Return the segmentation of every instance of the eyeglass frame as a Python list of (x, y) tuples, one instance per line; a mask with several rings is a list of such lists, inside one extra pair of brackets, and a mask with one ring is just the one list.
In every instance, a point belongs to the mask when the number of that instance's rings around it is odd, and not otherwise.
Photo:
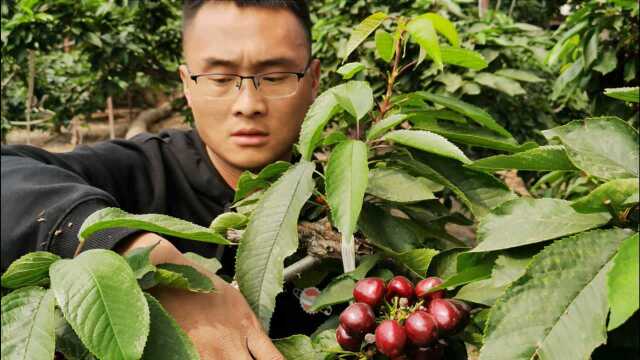
[[(311, 58), (308, 62), (305, 68), (302, 72), (296, 72), (284, 71), (264, 73), (257, 74), (248, 76), (244, 76), (239, 74), (229, 73), (215, 73), (189, 74), (190, 79), (194, 81), (197, 85), (197, 77), (213, 75), (230, 76), (234, 76), (240, 79), (239, 83), (235, 86), (238, 90), (238, 94), (242, 88), (243, 80), (246, 79), (251, 79), (255, 89), (259, 92), (260, 83), (257, 78), (260, 77), (264, 77), (265, 75), (278, 74), (293, 74), (297, 76), (297, 85), (300, 81), (306, 74), (309, 69), (313, 59)], [(277, 98), (284, 98), (292, 96), (299, 90), (299, 84), (298, 86), (295, 91), (288, 95), (276, 97)], [(223, 97), (218, 98), (221, 99), (228, 99)], [(191, 71), (187, 69), (189, 72)]]

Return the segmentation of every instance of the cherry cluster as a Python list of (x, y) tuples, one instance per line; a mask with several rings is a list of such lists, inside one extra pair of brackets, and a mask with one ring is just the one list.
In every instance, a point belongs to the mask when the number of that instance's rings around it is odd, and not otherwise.
[(371, 277), (360, 280), (356, 285), (353, 292), (355, 302), (345, 309), (339, 317), (340, 323), (336, 331), (337, 341), (344, 350), (358, 352), (364, 348), (365, 353), (371, 355), (375, 352), (373, 342), (378, 352), (394, 359), (441, 359), (444, 355), (445, 342), (440, 339), (456, 334), (468, 324), (470, 308), (468, 304), (458, 300), (445, 298), (445, 290), (429, 291), (444, 282), (439, 277), (429, 277), (418, 282), (415, 287), (410, 280), (403, 276), (396, 276), (385, 285), (384, 279)]

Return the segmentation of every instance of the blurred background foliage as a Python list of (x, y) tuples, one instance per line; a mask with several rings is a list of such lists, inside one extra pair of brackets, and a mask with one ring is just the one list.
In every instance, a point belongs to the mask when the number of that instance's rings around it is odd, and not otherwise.
[[(637, 1), (631, 0), (548, 1), (517, 0), (309, 0), (313, 23), (314, 56), (321, 60), (323, 67), (322, 87), (327, 88), (343, 80), (337, 72), (351, 29), (367, 16), (377, 11), (408, 17), (430, 11), (439, 13), (455, 23), (463, 47), (481, 52), (489, 66), (475, 70), (452, 66), (439, 73), (427, 60), (401, 78), (396, 86), (403, 92), (422, 90), (451, 95), (485, 108), (520, 140), (539, 138), (538, 130), (590, 115), (616, 113), (637, 125), (636, 109), (601, 95), (604, 87), (637, 86), (636, 65), (638, 48)], [(10, 0), (2, 2), (1, 13), (2, 71), (2, 139), (13, 128), (24, 125), (29, 83), (29, 57), (34, 61), (34, 89), (31, 101), (31, 117), (38, 127), (58, 132), (76, 118), (88, 121), (97, 112), (104, 111), (107, 97), (112, 97), (117, 108), (151, 108), (179, 93), (180, 85), (177, 68), (181, 60), (180, 30), (181, 22), (181, 1), (89, 0)], [(385, 90), (385, 63), (375, 51), (375, 43), (372, 39), (351, 56), (363, 63), (367, 69), (356, 77), (370, 81), (377, 95)], [(176, 108), (188, 115), (184, 102), (177, 101)]]

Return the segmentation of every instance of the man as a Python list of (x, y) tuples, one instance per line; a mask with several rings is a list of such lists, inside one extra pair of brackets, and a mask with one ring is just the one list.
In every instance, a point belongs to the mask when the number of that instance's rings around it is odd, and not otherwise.
[[(54, 154), (29, 146), (11, 146), (2, 148), (2, 270), (20, 256), (30, 251), (43, 250), (70, 257), (77, 245), (77, 231), (85, 218), (101, 208), (114, 206), (133, 213), (164, 213), (207, 226), (214, 217), (228, 209), (238, 177), (245, 170), (257, 170), (276, 160), (289, 160), (304, 116), (319, 90), (320, 61), (311, 59), (310, 21), (306, 1), (191, 1), (184, 3), (183, 47), (186, 64), (179, 67), (185, 96), (194, 114), (196, 131), (168, 131), (157, 135), (143, 134), (130, 141), (119, 140), (79, 147), (70, 153)], [(154, 294), (193, 340), (203, 359), (272, 359), (281, 357), (263, 330), (240, 293), (217, 276), (210, 274), (218, 291), (213, 294), (196, 294), (167, 289), (156, 289)], [(165, 239), (155, 234), (125, 229), (113, 229), (94, 235), (83, 248), (110, 248), (122, 253), (161, 241), (152, 254), (152, 261), (191, 264), (181, 252), (194, 251), (210, 257), (217, 251), (214, 245), (176, 239)], [(234, 254), (227, 251), (223, 260), (226, 269), (232, 271)]]

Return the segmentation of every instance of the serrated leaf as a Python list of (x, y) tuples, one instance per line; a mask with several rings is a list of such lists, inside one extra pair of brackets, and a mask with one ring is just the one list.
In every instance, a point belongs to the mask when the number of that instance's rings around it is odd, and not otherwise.
[(549, 141), (558, 138), (564, 144), (570, 159), (580, 169), (591, 175), (605, 179), (639, 177), (639, 147), (638, 132), (622, 120), (616, 117), (599, 117), (573, 121), (565, 125), (541, 132)]
[(204, 268), (209, 271), (213, 274), (217, 273), (218, 270), (222, 268), (222, 265), (218, 259), (214, 257), (212, 258), (207, 258), (195, 253), (191, 252), (185, 252), (183, 256)]
[(408, 23), (406, 28), (410, 35), (412, 40), (419, 44), (420, 46), (433, 61), (437, 67), (441, 70), (443, 69), (443, 63), (438, 38), (435, 29), (431, 20), (422, 17), (418, 17), (413, 19)]
[(450, 93), (454, 93), (463, 85), (464, 81), (461, 75), (454, 73), (447, 72), (443, 72), (436, 76), (434, 80), (438, 81), (445, 85), (446, 92)]
[(544, 82), (545, 80), (539, 77), (532, 72), (523, 70), (515, 69), (511, 69), (505, 68), (499, 70), (495, 72), (495, 74), (504, 77), (509, 78), (520, 81), (535, 83), (540, 82)]
[(118, 208), (104, 208), (93, 213), (84, 221), (80, 229), (78, 237), (82, 242), (91, 235), (98, 231), (116, 227), (123, 227), (144, 230), (161, 234), (182, 238), (210, 243), (223, 244), (230, 244), (230, 242), (219, 234), (205, 227), (183, 220), (166, 215), (160, 214), (147, 214), (137, 215), (128, 213)]
[(453, 47), (459, 47), (460, 43), (457, 32), (453, 23), (452, 23), (447, 19), (436, 13), (427, 13), (418, 17), (430, 20), (435, 30), (439, 33), (446, 37)]
[(159, 242), (153, 245), (144, 247), (136, 248), (128, 252), (124, 257), (127, 262), (132, 270), (136, 279), (139, 280), (143, 278), (147, 273), (156, 271), (156, 267), (151, 263), (150, 256), (151, 251), (157, 246)]
[(281, 161), (277, 161), (266, 166), (256, 175), (249, 171), (244, 171), (238, 179), (236, 191), (234, 197), (234, 203), (245, 198), (249, 195), (257, 190), (266, 188), (291, 166), (290, 162)]
[(56, 336), (55, 343), (56, 351), (62, 353), (67, 360), (97, 360), (84, 345), (64, 318), (61, 311), (57, 308), (55, 310), (55, 330)]
[(578, 78), (583, 69), (583, 63), (580, 58), (573, 63), (557, 77), (553, 85), (552, 93), (550, 96), (550, 100), (555, 100), (565, 93), (565, 90), (568, 85)]
[(99, 358), (118, 359), (137, 359), (141, 357), (149, 329), (149, 312), (147, 304), (130, 267), (122, 257), (111, 251), (99, 249), (92, 249), (84, 252), (72, 260), (59, 260), (50, 267), (51, 288), (55, 295), (57, 302), (65, 317), (75, 332), (89, 350)]
[(392, 168), (378, 168), (370, 170), (368, 184), (366, 192), (379, 198), (394, 202), (416, 202), (435, 198), (429, 185), (429, 181), (423, 178), (415, 177), (401, 170)]
[(339, 85), (333, 88), (332, 92), (340, 106), (350, 114), (358, 121), (362, 119), (373, 107), (373, 92), (368, 82), (364, 81), (357, 81), (353, 80), (343, 84)]
[(1, 283), (3, 288), (16, 289), (22, 287), (44, 285), (48, 284), (48, 271), (51, 264), (60, 259), (58, 255), (42, 251), (36, 251), (24, 255), (10, 264), (6, 271), (2, 274)]
[(325, 126), (333, 116), (342, 111), (342, 109), (332, 92), (331, 88), (318, 96), (310, 107), (306, 114), (303, 122), (301, 126), (301, 131), (298, 143), (298, 149), (301, 154), (303, 159), (307, 160), (311, 160), (314, 151), (317, 145), (321, 140), (322, 132)]
[(553, 145), (548, 145), (535, 148), (525, 151), (510, 155), (497, 155), (477, 160), (467, 166), (478, 170), (491, 171), (506, 169), (511, 169), (537, 171), (552, 171), (556, 170), (563, 171), (574, 171), (578, 170), (570, 161), (563, 146)]
[(530, 141), (520, 145), (514, 138), (507, 138), (499, 135), (487, 129), (478, 127), (474, 127), (467, 125), (460, 125), (432, 119), (428, 117), (423, 117), (421, 112), (410, 116), (409, 120), (414, 124), (414, 128), (426, 130), (439, 134), (454, 142), (466, 144), (474, 146), (511, 152), (519, 152), (538, 147), (536, 143)]
[(484, 57), (478, 52), (462, 48), (446, 47), (444, 46), (440, 48), (443, 63), (453, 65), (460, 66), (474, 70), (481, 70), (487, 67), (488, 63)]
[(372, 255), (367, 255), (361, 260), (356, 269), (350, 272), (345, 274), (355, 280), (360, 280), (364, 278), (367, 274), (376, 264), (380, 260), (381, 256), (380, 254), (370, 254)]
[(610, 331), (620, 326), (638, 310), (640, 301), (640, 292), (638, 281), (640, 277), (639, 260), (640, 256), (639, 251), (639, 237), (637, 233), (628, 238), (623, 242), (613, 260), (613, 265), (607, 276), (607, 295), (611, 313), (608, 325), (607, 330)]
[(312, 177), (315, 166), (312, 162), (302, 161), (291, 168), (276, 181), (270, 188), (266, 190), (254, 211), (240, 242), (236, 258), (236, 277), (241, 291), (267, 331), (269, 327), (270, 321), (275, 305), (275, 298), (282, 290), (284, 263), (284, 259), (294, 253), (298, 246), (298, 238), (297, 225), (300, 210), (312, 193), (314, 184)]
[(345, 272), (352, 271), (355, 267), (355, 253), (352, 234), (355, 232), (368, 180), (368, 148), (365, 143), (355, 140), (349, 140), (336, 145), (329, 158), (325, 174), (327, 201), (331, 210), (332, 222), (340, 232), (342, 236), (342, 258)]
[(385, 140), (421, 150), (427, 152), (458, 160), (466, 164), (471, 163), (471, 160), (467, 158), (465, 154), (456, 146), (440, 135), (428, 131), (420, 130), (395, 130), (388, 133), (384, 136)]
[(637, 87), (631, 87), (609, 88), (605, 89), (604, 94), (609, 97), (621, 100), (628, 102), (632, 102), (637, 103), (640, 101), (640, 87), (636, 86)]
[(206, 293), (214, 291), (213, 283), (209, 277), (201, 273), (194, 268), (188, 265), (165, 263), (157, 265), (155, 276), (155, 280), (157, 284), (162, 286), (181, 289), (196, 292)]
[(512, 137), (510, 133), (495, 121), (491, 115), (477, 107), (454, 98), (425, 92), (415, 92), (417, 94), (425, 99), (446, 107), (462, 114), (474, 120), (478, 124), (491, 130), (505, 137), (510, 138)]
[(593, 70), (600, 72), (603, 76), (611, 72), (616, 69), (617, 65), (617, 55), (615, 49), (610, 49), (599, 56), (599, 60), (597, 64), (593, 66)]
[(358, 62), (352, 62), (344, 65), (337, 69), (336, 72), (341, 75), (342, 75), (342, 78), (347, 80), (350, 79), (359, 72), (365, 69), (365, 67), (362, 63)]
[(394, 42), (394, 37), (390, 34), (382, 29), (378, 29), (375, 33), (376, 55), (386, 62), (389, 63), (392, 59), (394, 55), (395, 51)]
[(161, 305), (158, 301), (149, 294), (144, 294), (149, 308), (151, 320), (149, 335), (146, 344), (142, 359), (156, 360), (183, 359), (188, 359), (192, 360), (200, 358), (198, 353), (190, 339), (173, 318)]
[(246, 215), (240, 213), (234, 212), (227, 212), (219, 215), (212, 221), (209, 227), (212, 230), (224, 236), (228, 229), (242, 229), (247, 224), (249, 219)]
[(606, 275), (611, 265), (611, 261), (623, 240), (629, 236), (629, 232), (618, 229), (590, 231), (556, 241), (533, 258), (524, 275), (514, 282), (492, 308), (485, 330), (485, 341), (480, 353), (480, 359), (506, 360), (538, 358), (542, 360), (551, 359), (587, 359), (596, 347), (605, 342), (606, 337), (605, 324), (608, 309), (606, 295)]
[(431, 292), (452, 287), (456, 287), (462, 285), (490, 278), (493, 265), (492, 261), (487, 263), (482, 263), (478, 265), (469, 267), (455, 274), (448, 278), (441, 284), (429, 290)]
[(387, 18), (386, 13), (378, 12), (371, 15), (366, 18), (359, 24), (356, 27), (352, 32), (346, 46), (346, 49), (342, 61), (344, 62), (349, 56), (371, 33), (375, 31), (380, 24)]
[(322, 360), (325, 358), (324, 354), (314, 348), (311, 339), (304, 335), (293, 335), (286, 338), (278, 339), (274, 339), (273, 343), (280, 352), (281, 352), (285, 359), (290, 360)]
[(401, 253), (393, 256), (399, 264), (403, 265), (417, 276), (422, 278), (426, 276), (429, 266), (433, 257), (439, 253), (437, 250), (426, 248), (416, 249)]
[(366, 138), (369, 141), (377, 138), (388, 130), (393, 128), (403, 122), (407, 118), (407, 114), (394, 114), (387, 117), (376, 123), (368, 130)]
[(572, 206), (575, 210), (583, 213), (602, 212), (606, 212), (610, 207), (616, 211), (620, 211), (624, 208), (627, 198), (634, 194), (637, 194), (639, 189), (639, 178), (631, 178), (629, 179), (620, 179), (612, 180), (599, 186), (586, 196), (573, 201)]
[(362, 212), (358, 222), (358, 229), (363, 232), (371, 244), (390, 253), (402, 253), (421, 247), (421, 239), (407, 226), (408, 220), (392, 216), (376, 205), (364, 202)]
[(1, 302), (2, 322), (1, 359), (53, 359), (55, 350), (55, 330), (54, 313), (55, 301), (50, 291), (34, 286), (29, 286), (14, 291), (3, 297)]
[(510, 96), (514, 96), (526, 94), (526, 91), (522, 88), (518, 82), (514, 80), (509, 78), (496, 75), (486, 72), (480, 72), (473, 77), (474, 81), (480, 84), (494, 89), (502, 92)]
[(526, 198), (519, 198), (503, 204), (481, 219), (478, 228), (477, 236), (480, 242), (471, 252), (485, 252), (521, 246), (553, 239), (595, 228), (605, 224), (612, 218), (607, 212), (601, 213), (584, 214), (576, 212), (571, 206), (570, 202), (559, 199), (544, 198), (540, 199)]
[(313, 304), (308, 311), (312, 312), (316, 312), (324, 308), (335, 304), (344, 303), (350, 301), (353, 297), (352, 293), (356, 282), (350, 276), (342, 276), (335, 279), (326, 286), (315, 300)]

